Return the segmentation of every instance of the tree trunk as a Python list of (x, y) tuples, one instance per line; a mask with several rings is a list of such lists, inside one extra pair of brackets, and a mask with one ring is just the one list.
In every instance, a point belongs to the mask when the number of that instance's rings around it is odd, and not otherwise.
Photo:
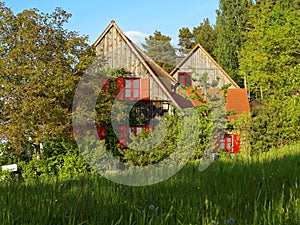
[(262, 98), (263, 100), (263, 94), (262, 87), (260, 87), (261, 100)]
[(39, 161), (41, 160), (41, 154), (40, 143), (38, 143), (34, 145), (36, 152), (36, 160)]

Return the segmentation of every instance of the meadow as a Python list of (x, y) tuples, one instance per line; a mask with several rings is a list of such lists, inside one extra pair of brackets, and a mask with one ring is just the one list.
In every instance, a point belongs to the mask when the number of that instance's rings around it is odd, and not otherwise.
[(253, 157), (244, 157), (240, 156), (230, 159), (224, 156), (214, 162), (206, 171), (198, 172), (198, 163), (190, 163), (177, 174), (166, 181), (150, 186), (134, 187), (117, 184), (105, 179), (98, 175), (86, 175), (63, 179), (53, 178), (38, 180), (0, 182), (0, 189), (0, 224), (25, 224), (48, 224), (80, 225), (87, 224), (123, 225), (158, 224), (182, 224), (186, 225), (195, 224), (239, 224), (243, 225), (252, 224), (274, 224), (279, 225), (300, 224), (300, 191), (299, 187), (300, 155), (300, 145), (296, 144), (280, 149), (274, 149)]

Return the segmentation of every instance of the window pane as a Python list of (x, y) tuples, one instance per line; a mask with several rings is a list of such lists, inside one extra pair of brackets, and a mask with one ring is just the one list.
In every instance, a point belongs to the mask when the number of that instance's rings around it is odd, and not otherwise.
[(133, 88), (139, 88), (139, 80), (135, 79), (137, 80), (133, 80)]
[(227, 149), (231, 149), (232, 147), (231, 143), (227, 143), (226, 147)]
[(132, 127), (129, 128), (129, 133), (134, 133), (134, 128)]
[(143, 127), (137, 127), (136, 130), (136, 134), (137, 134), (141, 133), (143, 129), (141, 128)]
[(133, 97), (135, 98), (139, 97), (139, 91), (138, 90), (134, 90), (133, 93)]
[(130, 88), (130, 82), (131, 84), (130, 80), (125, 80), (125, 88)]
[(125, 97), (127, 98), (131, 97), (131, 93), (130, 89), (126, 89), (125, 92)]
[(184, 76), (185, 75), (181, 74), (179, 76), (179, 83), (182, 85), (184, 85)]
[(185, 74), (186, 76), (186, 86), (191, 86), (191, 78), (190, 74)]

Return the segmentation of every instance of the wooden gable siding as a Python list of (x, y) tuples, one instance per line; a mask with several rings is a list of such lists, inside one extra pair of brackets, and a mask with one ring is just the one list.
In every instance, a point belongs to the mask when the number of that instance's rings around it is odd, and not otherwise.
[[(227, 84), (231, 84), (230, 88), (240, 88), (230, 77), (216, 62), (204, 49), (202, 46), (198, 45), (178, 64), (178, 66), (170, 74), (178, 81), (178, 75), (182, 72), (186, 72), (191, 74), (193, 79), (198, 80), (200, 76), (207, 72), (208, 76), (208, 82), (211, 83), (215, 80), (220, 79), (217, 87), (221, 87)], [(200, 84), (197, 82), (193, 82), (193, 86), (197, 86)]]
[[(218, 86), (221, 87), (226, 84), (227, 84), (231, 83), (227, 77), (221, 72), (219, 68), (212, 63), (207, 56), (205, 56), (199, 49), (181, 66), (177, 72), (174, 77), (178, 80), (178, 74), (181, 72), (187, 72), (191, 73), (193, 79), (194, 79), (198, 80), (200, 76), (204, 74), (204, 73), (208, 73), (208, 83), (211, 83), (218, 78), (219, 78), (219, 82)], [(200, 84), (197, 82), (193, 82), (193, 86), (197, 86)], [(192, 71), (195, 70), (195, 72)]]
[(165, 92), (161, 87), (159, 84), (158, 86), (158, 84), (152, 76), (150, 79), (150, 99), (153, 100), (163, 100), (170, 101), (170, 99)]
[[(107, 67), (112, 68), (123, 68), (129, 72), (131, 72), (125, 78), (148, 78), (150, 82), (149, 81), (150, 99), (153, 100), (159, 100), (170, 101), (169, 97), (155, 79), (151, 76), (149, 71), (144, 64), (149, 64), (149, 60), (145, 59), (145, 57), (141, 57), (142, 53), (140, 51), (124, 34), (120, 34), (120, 32), (116, 26), (111, 26), (106, 32), (104, 36), (95, 46), (96, 50), (96, 54), (98, 57), (102, 57)], [(162, 79), (166, 87), (172, 86), (170, 80)], [(124, 40), (125, 37), (131, 46)], [(136, 55), (139, 54), (140, 58)], [(136, 52), (133, 50), (135, 48)]]
[(103, 57), (106, 65), (111, 68), (123, 68), (131, 73), (129, 76), (134, 77), (140, 78), (144, 78), (149, 77), (149, 73), (141, 61), (124, 40), (124, 39), (117, 30), (115, 26), (111, 26), (103, 38), (96, 46), (96, 53), (98, 57)]

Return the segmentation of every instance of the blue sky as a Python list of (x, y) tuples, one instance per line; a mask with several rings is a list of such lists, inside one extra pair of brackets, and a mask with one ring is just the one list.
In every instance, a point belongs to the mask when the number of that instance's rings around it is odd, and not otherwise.
[(216, 13), (215, 12), (218, 8), (219, 0), (152, 0), (145, 1), (129, 0), (125, 1), (119, 0), (106, 1), (98, 0), (25, 0), (5, 0), (6, 6), (11, 8), (16, 13), (23, 11), (25, 9), (36, 8), (43, 12), (51, 12), (57, 7), (61, 7), (73, 15), (66, 26), (67, 29), (77, 31), (83, 35), (88, 35), (92, 44), (102, 32), (111, 20), (115, 20), (118, 25), (134, 42), (138, 43), (142, 42), (147, 35), (152, 34), (156, 30), (160, 30), (162, 34), (170, 36), (174, 45), (178, 44), (178, 37), (179, 29), (183, 27), (188, 27), (191, 29), (203, 22), (204, 18), (209, 18), (212, 23), (215, 24)]

